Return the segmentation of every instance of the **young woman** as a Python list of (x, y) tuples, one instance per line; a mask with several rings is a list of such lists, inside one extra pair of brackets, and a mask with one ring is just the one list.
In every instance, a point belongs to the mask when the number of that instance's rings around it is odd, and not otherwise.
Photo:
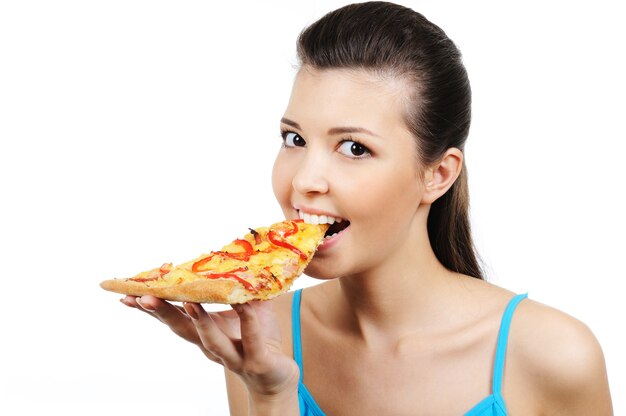
[(611, 415), (612, 409), (603, 355), (595, 337), (584, 324), (563, 313), (484, 281), (471, 238), (468, 214), (468, 193), (463, 151), (470, 124), (470, 86), (457, 49), (442, 30), (411, 9), (388, 3), (374, 2), (347, 6), (328, 14), (301, 33), (297, 47), (301, 63), (281, 125), (283, 144), (275, 163), (273, 178), (274, 192), (287, 218), (301, 218), (310, 222), (342, 222), (333, 235), (327, 237), (306, 272), (324, 283), (269, 301), (234, 306), (234, 311), (208, 314), (199, 304), (185, 304), (183, 309), (150, 296), (125, 298), (122, 302), (157, 317), (179, 335), (198, 345), (208, 358), (225, 366), (232, 415), (526, 415)]

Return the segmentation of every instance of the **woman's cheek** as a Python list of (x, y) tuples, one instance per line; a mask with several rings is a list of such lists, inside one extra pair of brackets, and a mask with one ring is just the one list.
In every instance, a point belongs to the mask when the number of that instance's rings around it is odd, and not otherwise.
[(279, 203), (283, 206), (286, 198), (288, 198), (289, 183), (290, 179), (287, 174), (285, 167), (284, 161), (282, 159), (280, 151), (275, 160), (272, 171), (272, 186), (275, 197)]

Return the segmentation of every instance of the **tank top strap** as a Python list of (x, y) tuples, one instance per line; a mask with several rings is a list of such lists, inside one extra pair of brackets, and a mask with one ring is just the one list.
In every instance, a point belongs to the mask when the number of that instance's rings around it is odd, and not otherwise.
[(299, 367), (300, 373), (300, 383), (302, 383), (303, 377), (302, 352), (301, 335), (301, 331), (300, 310), (302, 289), (295, 291), (292, 301), (292, 333), (293, 353), (293, 357)]
[(527, 294), (519, 294), (513, 297), (509, 302), (504, 312), (500, 326), (497, 343), (493, 377), (493, 394), (500, 396), (501, 394), (502, 385), (507, 346), (510, 327), (513, 314), (517, 306), (524, 299), (529, 295)]

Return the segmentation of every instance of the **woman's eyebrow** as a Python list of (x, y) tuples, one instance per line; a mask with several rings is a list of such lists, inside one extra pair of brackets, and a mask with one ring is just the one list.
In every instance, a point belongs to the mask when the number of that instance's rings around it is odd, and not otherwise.
[[(364, 128), (358, 127), (335, 127), (328, 130), (328, 135), (333, 135), (349, 133), (363, 133), (367, 134), (371, 136), (381, 138), (378, 135)], [(281, 118), (281, 122), (288, 125), (293, 127), (299, 130), (302, 130), (299, 124), (296, 122), (283, 117)]]
[(330, 135), (334, 135), (348, 133), (363, 133), (371, 136), (381, 138), (378, 135), (364, 128), (358, 127), (337, 127), (329, 129), (328, 134)]
[(288, 119), (283, 117), (282, 119), (281, 117), (281, 122), (288, 125), (293, 127), (299, 130), (302, 130), (299, 124), (294, 121)]

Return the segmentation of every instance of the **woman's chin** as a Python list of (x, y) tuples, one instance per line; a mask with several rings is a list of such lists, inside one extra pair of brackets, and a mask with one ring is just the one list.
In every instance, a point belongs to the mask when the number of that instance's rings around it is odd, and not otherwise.
[(326, 267), (320, 262), (316, 262), (315, 257), (303, 272), (309, 277), (321, 280), (330, 280), (334, 279), (338, 277), (337, 273), (332, 271), (330, 267)]

